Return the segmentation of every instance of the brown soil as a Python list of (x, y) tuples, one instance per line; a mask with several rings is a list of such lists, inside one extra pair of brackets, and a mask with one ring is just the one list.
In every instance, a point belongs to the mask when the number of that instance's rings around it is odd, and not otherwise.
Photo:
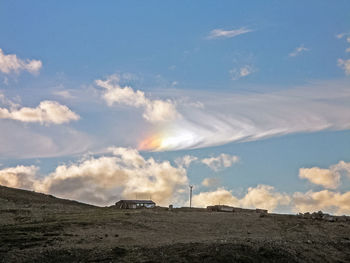
[(237, 213), (208, 212), (204, 209), (175, 209), (171, 211), (161, 208), (149, 210), (120, 210), (113, 208), (99, 208), (79, 203), (22, 190), (0, 187), (0, 262), (350, 262), (350, 221), (334, 222), (309, 218), (301, 218), (294, 215), (269, 214), (263, 217), (258, 213), (241, 212)]

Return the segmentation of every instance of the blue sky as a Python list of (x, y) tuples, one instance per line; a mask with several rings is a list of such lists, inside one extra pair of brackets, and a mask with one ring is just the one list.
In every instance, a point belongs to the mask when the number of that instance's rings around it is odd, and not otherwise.
[[(241, 206), (262, 207), (281, 212), (324, 210), (335, 213), (350, 213), (350, 152), (350, 22), (348, 1), (308, 1), (302, 4), (291, 1), (219, 1), (106, 1), (102, 3), (91, 1), (0, 1), (0, 184), (52, 193), (59, 196), (102, 205), (111, 204), (119, 198), (153, 195), (158, 203), (186, 205), (188, 184), (194, 184), (195, 204), (201, 206), (218, 202)], [(144, 188), (130, 186), (137, 183), (144, 184)]]

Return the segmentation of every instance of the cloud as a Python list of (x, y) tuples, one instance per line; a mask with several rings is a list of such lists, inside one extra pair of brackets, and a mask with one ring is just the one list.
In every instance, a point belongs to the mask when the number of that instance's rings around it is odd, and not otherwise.
[(338, 66), (344, 70), (346, 75), (350, 75), (350, 59), (345, 60), (341, 59), (338, 59)]
[(229, 72), (231, 76), (232, 80), (237, 80), (237, 79), (245, 77), (253, 73), (254, 71), (254, 70), (251, 66), (247, 65), (244, 66), (238, 69), (231, 69)]
[[(52, 194), (63, 198), (67, 198), (98, 205), (110, 205), (120, 199), (146, 199), (151, 198), (160, 205), (167, 206), (168, 204), (185, 205), (188, 198), (188, 183), (187, 170), (183, 167), (173, 167), (169, 161), (157, 161), (152, 158), (145, 159), (136, 149), (117, 147), (113, 147), (108, 150), (113, 155), (96, 157), (87, 156), (75, 163), (59, 165), (54, 171), (45, 177), (38, 174), (39, 168), (35, 166), (19, 166), (0, 169), (0, 184), (6, 186), (32, 190)], [(288, 194), (279, 192), (272, 186), (260, 184), (255, 187), (249, 187), (241, 198), (234, 195), (230, 190), (220, 187), (213, 191), (203, 191), (193, 195), (193, 205), (199, 207), (219, 204), (245, 208), (263, 208), (273, 212), (288, 208), (290, 212), (311, 212), (321, 210), (328, 213), (343, 214), (350, 214), (350, 191), (343, 193), (327, 190), (323, 190), (318, 192), (308, 191), (304, 193), (298, 192)], [(350, 172), (350, 164), (342, 161), (331, 167), (348, 176)], [(211, 187), (217, 184), (216, 178), (205, 178), (202, 183), (204, 186)]]
[(74, 97), (69, 90), (62, 90), (58, 91), (54, 91), (53, 94), (57, 96), (59, 96), (65, 99), (70, 99), (74, 98)]
[(306, 168), (301, 168), (299, 171), (299, 177), (305, 179), (309, 180), (311, 183), (315, 184), (320, 185), (326, 188), (334, 189), (338, 187), (340, 183), (341, 176), (344, 175), (350, 177), (350, 163), (345, 163), (344, 161), (340, 161), (337, 165), (333, 165), (328, 169), (322, 169), (318, 167)]
[(56, 195), (60, 197), (68, 198), (99, 205), (110, 205), (119, 199), (136, 199), (134, 198), (147, 199), (152, 198), (157, 204), (164, 205), (178, 201), (188, 184), (188, 180), (186, 170), (180, 167), (177, 168), (172, 166), (169, 161), (157, 162), (153, 158), (145, 159), (141, 156), (137, 150), (126, 148), (110, 148), (114, 156), (104, 156), (97, 158), (92, 157), (84, 159), (79, 162), (67, 165), (61, 165), (56, 168), (54, 172), (42, 179), (36, 174), (37, 168), (33, 166), (27, 167), (21, 166), (0, 170), (0, 183), (12, 187), (19, 187)]
[(219, 178), (205, 178), (202, 182), (201, 184), (206, 187), (209, 187), (218, 186), (220, 182)]
[(216, 157), (205, 158), (201, 160), (202, 163), (206, 165), (210, 168), (215, 171), (218, 171), (224, 168), (227, 168), (232, 166), (233, 164), (238, 162), (239, 161), (239, 157), (238, 156), (234, 156), (223, 153)]
[(350, 33), (339, 33), (341, 34), (337, 34), (336, 37), (336, 38), (341, 39), (346, 36), (350, 35)]
[(37, 172), (39, 168), (35, 166), (25, 166), (19, 165), (19, 166), (7, 168), (0, 170), (0, 185), (4, 185), (10, 187), (14, 187), (24, 189), (33, 189), (35, 183), (35, 179)]
[[(256, 93), (252, 92), (239, 93), (241, 92), (232, 93), (208, 92), (202, 91), (198, 93), (194, 91), (188, 95), (185, 91), (181, 91), (180, 96), (190, 96), (194, 97), (203, 104), (202, 108), (191, 107), (188, 103), (180, 106), (182, 118), (171, 122), (163, 126), (152, 129), (149, 136), (141, 139), (140, 148), (147, 150), (161, 151), (200, 148), (221, 145), (231, 142), (251, 141), (276, 136), (300, 132), (314, 132), (324, 130), (343, 130), (350, 129), (350, 92), (347, 79), (342, 81), (316, 82), (304, 86), (286, 90)], [(177, 93), (172, 90), (172, 94)]]
[(294, 210), (298, 212), (302, 212), (325, 211), (329, 213), (333, 213), (339, 215), (346, 214), (350, 214), (350, 192), (341, 193), (327, 190), (323, 190), (318, 192), (309, 191), (306, 193), (300, 193), (298, 192), (293, 195)]
[(177, 119), (182, 116), (177, 112), (175, 104), (170, 100), (160, 100), (158, 99), (154, 100), (147, 98), (143, 92), (139, 90), (134, 91), (131, 87), (127, 86), (121, 87), (120, 84), (120, 79), (118, 75), (113, 75), (108, 77), (106, 81), (100, 80), (96, 80), (95, 83), (100, 87), (105, 89), (103, 97), (109, 106), (111, 106), (115, 103), (143, 109), (143, 118), (152, 123), (162, 122), (167, 121), (171, 121)]
[(212, 30), (209, 34), (207, 38), (210, 39), (227, 38), (231, 38), (235, 37), (239, 35), (245, 34), (253, 31), (253, 30), (243, 27), (241, 28), (232, 30), (216, 29)]
[(259, 185), (256, 187), (249, 187), (247, 193), (241, 198), (234, 196), (231, 191), (229, 191), (223, 188), (218, 188), (217, 190), (209, 192), (202, 192), (198, 194), (193, 196), (193, 205), (203, 207), (210, 205), (219, 205), (217, 204), (249, 208), (255, 208), (268, 209), (269, 211), (273, 211), (280, 206), (286, 206), (290, 204), (291, 200), (287, 194), (279, 193), (275, 191), (274, 187), (266, 185)]
[(175, 160), (175, 163), (179, 166), (187, 168), (189, 167), (191, 163), (197, 160), (198, 160), (198, 158), (194, 156), (189, 155), (185, 155), (185, 156), (178, 158)]
[(289, 54), (290, 57), (294, 57), (297, 56), (306, 51), (309, 51), (310, 49), (304, 47), (304, 45), (300, 45), (302, 46), (297, 47), (294, 51)]
[(194, 206), (201, 207), (205, 207), (211, 205), (217, 205), (219, 204), (224, 205), (239, 206), (239, 199), (232, 195), (232, 192), (227, 190), (223, 188), (218, 188), (217, 190), (208, 192), (201, 192), (198, 194), (193, 195), (192, 202)]
[(5, 55), (2, 49), (0, 47), (0, 71), (5, 74), (9, 74), (13, 72), (18, 73), (21, 71), (27, 71), (32, 74), (38, 74), (42, 66), (42, 62), (39, 60), (25, 60), (25, 61), (20, 59), (14, 54)]
[(72, 121), (73, 120), (78, 120), (79, 116), (75, 113), (70, 110), (67, 106), (59, 104), (58, 102), (52, 101), (42, 101), (38, 106), (34, 108), (26, 107), (18, 107), (18, 105), (13, 106), (9, 109), (0, 107), (0, 119), (10, 119), (19, 121), (24, 122), (38, 122), (42, 124), (49, 124), (51, 123), (56, 124), (60, 124)]

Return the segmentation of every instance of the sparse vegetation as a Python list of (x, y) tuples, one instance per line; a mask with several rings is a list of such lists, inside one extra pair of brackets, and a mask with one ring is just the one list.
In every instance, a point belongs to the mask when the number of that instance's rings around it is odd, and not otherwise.
[(121, 210), (113, 208), (100, 208), (32, 192), (15, 189), (0, 187), (0, 262), (267, 262), (350, 262), (350, 221), (346, 220), (336, 221), (320, 220), (316, 218), (302, 216), (271, 214), (260, 217), (260, 213), (231, 213), (209, 212), (204, 209), (174, 209), (170, 211), (162, 208), (147, 210)]

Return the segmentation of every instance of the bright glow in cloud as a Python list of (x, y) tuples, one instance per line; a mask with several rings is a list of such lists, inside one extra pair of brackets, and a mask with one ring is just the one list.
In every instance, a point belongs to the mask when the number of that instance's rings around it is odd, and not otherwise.
[(0, 107), (0, 119), (10, 119), (19, 121), (24, 122), (38, 122), (44, 124), (44, 123), (49, 124), (51, 123), (56, 124), (60, 124), (79, 119), (78, 115), (70, 110), (67, 106), (59, 104), (58, 102), (52, 101), (43, 101), (35, 108), (26, 107), (18, 108), (18, 106), (9, 109)]
[(32, 74), (38, 74), (42, 66), (42, 62), (39, 60), (28, 60), (28, 59), (25, 61), (20, 59), (14, 54), (5, 55), (2, 49), (0, 47), (0, 71), (6, 74), (10, 74), (12, 72), (18, 73), (23, 70), (27, 71)]
[(246, 65), (238, 69), (231, 69), (229, 72), (231, 76), (232, 80), (237, 80), (237, 79), (245, 77), (253, 73), (254, 72), (254, 68), (253, 70), (252, 66)]
[(170, 100), (151, 100), (145, 96), (144, 92), (138, 90), (134, 91), (131, 87), (126, 86), (122, 88), (119, 83), (120, 81), (119, 76), (113, 75), (104, 80), (96, 80), (96, 84), (101, 87), (107, 90), (103, 93), (103, 97), (109, 106), (113, 105), (115, 103), (123, 104), (129, 106), (138, 108), (142, 108), (144, 110), (143, 117), (148, 121), (152, 123), (170, 121), (180, 118), (181, 116), (176, 110), (175, 104)]
[(345, 72), (346, 75), (350, 75), (350, 59), (344, 60), (342, 59), (338, 59), (338, 66), (342, 68)]
[(213, 170), (216, 171), (222, 170), (220, 169), (231, 167), (233, 164), (238, 162), (239, 161), (239, 157), (237, 156), (233, 156), (226, 154), (223, 153), (216, 157), (205, 158), (200, 161), (204, 164), (205, 164)]
[(334, 189), (338, 187), (340, 183), (341, 176), (344, 175), (350, 177), (350, 163), (346, 163), (343, 161), (341, 161), (337, 164), (332, 166), (328, 169), (322, 169), (317, 167), (309, 168), (301, 168), (299, 171), (299, 177), (302, 178), (309, 180), (310, 182), (314, 184), (321, 185), (326, 188)]
[(290, 57), (294, 57), (297, 56), (306, 51), (308, 51), (311, 49), (306, 48), (302, 45), (298, 47), (294, 50), (294, 51), (289, 54)]
[(238, 29), (233, 30), (215, 29), (210, 32), (207, 38), (209, 39), (226, 38), (231, 38), (235, 37), (239, 35), (245, 34), (253, 31), (253, 30), (243, 27)]
[(183, 117), (156, 129), (139, 143), (139, 149), (159, 151), (199, 148), (220, 145), (236, 141), (250, 141), (275, 136), (299, 132), (312, 132), (324, 130), (339, 130), (350, 129), (350, 91), (347, 83), (330, 82), (324, 84), (316, 83), (308, 87), (304, 87), (288, 90), (266, 93), (226, 94), (201, 92), (200, 97), (201, 102), (204, 106), (202, 108), (192, 107), (188, 104), (183, 104), (179, 108)]

